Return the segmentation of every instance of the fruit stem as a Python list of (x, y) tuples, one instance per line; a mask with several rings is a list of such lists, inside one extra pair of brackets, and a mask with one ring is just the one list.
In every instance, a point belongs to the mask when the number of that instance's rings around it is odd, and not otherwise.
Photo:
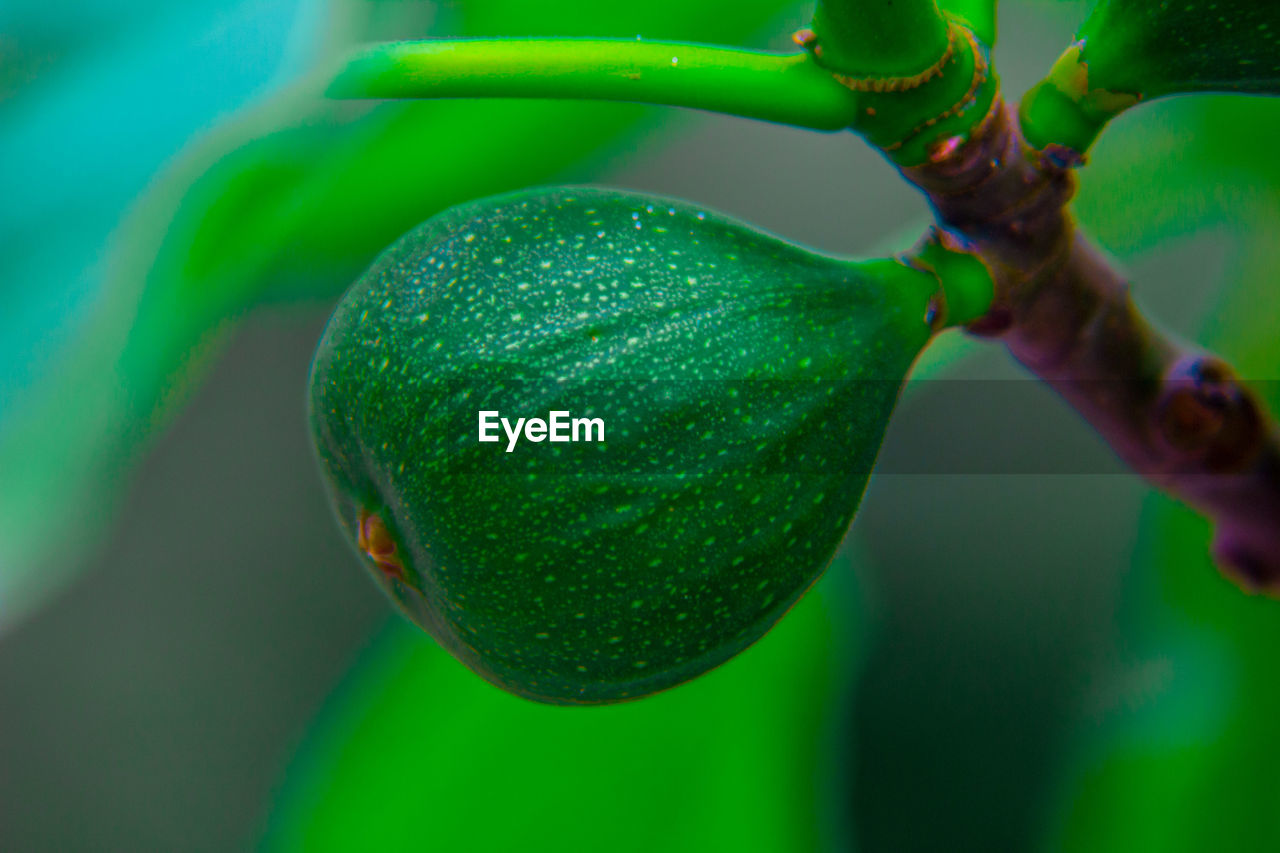
[(1086, 153), (1108, 122), (1121, 112), (1139, 102), (1140, 96), (1090, 88), (1088, 64), (1082, 58), (1084, 44), (1083, 40), (1072, 45), (1057, 60), (1046, 78), (1026, 93), (1020, 105), (1021, 126), (1026, 140), (1034, 147), (1042, 151), (1052, 151), (1056, 146), (1069, 153), (1063, 163), (1074, 166), (1082, 163)]
[(836, 130), (848, 127), (858, 111), (858, 95), (833, 79), (807, 52), (784, 54), (676, 42), (623, 39), (451, 39), (380, 44), (355, 52), (337, 74), (326, 93), (333, 98), (544, 98), (624, 101), (694, 108), (820, 130)]
[[(851, 126), (899, 166), (916, 166), (963, 142), (988, 112), (998, 92), (998, 82), (991, 68), (987, 46), (959, 19), (942, 14), (932, 0), (873, 0), (852, 4), (847, 1), (819, 3), (810, 31), (797, 33), (797, 40), (843, 85), (860, 93), (858, 114)], [(885, 54), (878, 45), (883, 42), (901, 53)], [(876, 27), (854, 26), (857, 21), (876, 21)], [(904, 40), (912, 45), (911, 50), (901, 47)]]
[(906, 78), (918, 75), (930, 68), (951, 46), (948, 22), (933, 0), (817, 0), (812, 28), (822, 39), (824, 66), (841, 74), (862, 78)]
[(959, 235), (934, 227), (903, 260), (910, 265), (931, 273), (937, 280), (944, 296), (939, 315), (934, 323), (935, 329), (964, 326), (986, 315), (993, 304), (995, 283), (992, 272), (980, 255)]

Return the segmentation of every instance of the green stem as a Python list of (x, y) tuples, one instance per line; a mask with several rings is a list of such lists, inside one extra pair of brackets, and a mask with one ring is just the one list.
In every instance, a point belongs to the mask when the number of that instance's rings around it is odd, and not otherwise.
[(858, 111), (858, 95), (837, 82), (806, 53), (780, 54), (682, 43), (615, 39), (471, 39), (404, 42), (373, 46), (355, 54), (331, 83), (327, 94), (339, 98), (469, 98), (484, 97), (613, 100), (696, 108), (820, 130), (847, 129)]
[(823, 65), (843, 75), (864, 78), (907, 77), (921, 73), (934, 64), (947, 49), (949, 44), (948, 23), (933, 0), (818, 0), (813, 19), (812, 29), (822, 36)]
[(806, 47), (841, 83), (862, 95), (853, 128), (885, 153), (897, 166), (917, 166), (957, 149), (992, 110), (998, 95), (998, 82), (990, 66), (986, 47), (961, 21), (942, 14), (933, 0), (828, 0), (819, 3)]
[(975, 33), (982, 42), (990, 47), (994, 47), (996, 43), (997, 31), (996, 10), (997, 0), (947, 0), (946, 4), (947, 14), (958, 20)]
[(978, 254), (967, 246), (962, 239), (951, 233), (934, 227), (912, 251), (902, 258), (905, 263), (930, 273), (937, 279), (945, 297), (942, 313), (937, 322), (938, 328), (964, 326), (986, 315), (994, 302), (995, 286), (991, 270)]
[(1058, 59), (1045, 79), (1027, 92), (1020, 105), (1020, 120), (1025, 138), (1034, 147), (1042, 151), (1054, 146), (1067, 149), (1083, 157), (1107, 123), (1118, 114), (1139, 102), (1138, 95), (1118, 93), (1090, 87), (1088, 65), (1082, 60), (1082, 42), (1069, 47)]

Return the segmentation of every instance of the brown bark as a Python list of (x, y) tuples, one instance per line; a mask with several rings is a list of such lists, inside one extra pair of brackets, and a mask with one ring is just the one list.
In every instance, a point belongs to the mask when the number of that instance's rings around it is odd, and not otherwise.
[(1163, 333), (1144, 318), (1131, 299), (1127, 284), (1077, 228), (1067, 206), (1076, 188), (1072, 155), (1066, 151), (1036, 151), (1024, 141), (1013, 111), (999, 99), (967, 141), (941, 145), (933, 162), (903, 170), (904, 175), (927, 193), (942, 227), (959, 236), (989, 265), (997, 286), (993, 309), (968, 328), (975, 334), (1002, 339), (1015, 357), (1078, 410), (1127, 464), (1165, 491), (1199, 509), (1215, 522), (1214, 557), (1246, 588), (1280, 594), (1280, 430), (1254, 392), (1241, 383), (1224, 360)]

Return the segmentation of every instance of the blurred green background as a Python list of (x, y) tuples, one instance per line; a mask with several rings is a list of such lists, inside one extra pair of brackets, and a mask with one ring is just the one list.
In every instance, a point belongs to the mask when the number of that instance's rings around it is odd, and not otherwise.
[[(594, 182), (685, 197), (821, 249), (869, 257), (905, 248), (928, 221), (924, 201), (860, 140), (713, 116), (626, 106), (528, 103), (371, 105), (320, 102), (309, 72), (355, 40), (455, 34), (644, 34), (784, 48), (809, 9), (765, 0), (604, 8), (583, 2), (365, 0), (162, 3), (81, 0), (75, 12), (14, 0), (0, 9), (0, 843), (3, 850), (991, 850), (1280, 850), (1279, 690), (1268, 669), (1280, 632), (1276, 604), (1243, 596), (1206, 559), (1207, 526), (1121, 471), (1073, 413), (993, 348), (944, 337), (903, 399), (853, 532), (824, 580), (769, 636), (737, 659), (692, 684), (638, 703), (600, 709), (548, 708), (513, 699), (480, 681), (393, 614), (337, 533), (308, 447), (303, 404), (308, 361), (332, 301), (384, 244), (440, 207), (519, 184)], [(1280, 112), (1270, 100), (1203, 97), (1145, 104), (1107, 130), (1082, 177), (1079, 217), (1133, 279), (1140, 302), (1165, 325), (1219, 349), (1280, 405), (1280, 339), (1275, 330)], [(1082, 2), (1004, 2), (996, 63), (1013, 97), (1043, 76), (1088, 9)]]

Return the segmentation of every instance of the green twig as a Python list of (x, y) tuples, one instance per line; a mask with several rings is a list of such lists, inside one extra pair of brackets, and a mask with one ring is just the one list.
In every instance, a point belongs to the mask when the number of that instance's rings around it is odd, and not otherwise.
[(614, 100), (694, 108), (820, 130), (846, 129), (857, 115), (858, 95), (839, 84), (806, 53), (782, 54), (673, 42), (609, 39), (477, 39), (419, 41), (384, 44), (364, 49), (353, 56), (330, 85), (328, 95), (338, 98), (469, 98), (482, 97)]
[(992, 271), (978, 253), (956, 234), (934, 227), (903, 260), (910, 265), (930, 273), (937, 279), (945, 301), (936, 307), (939, 313), (934, 324), (938, 329), (967, 325), (987, 314), (992, 306), (995, 293), (995, 284)]
[(813, 30), (823, 36), (823, 64), (832, 70), (845, 75), (870, 78), (911, 77), (926, 71), (948, 51), (950, 40), (948, 23), (933, 0), (818, 0), (813, 19)]
[(1027, 141), (1040, 150), (1049, 150), (1053, 145), (1074, 153), (1081, 160), (1108, 122), (1121, 112), (1138, 103), (1140, 99), (1137, 95), (1111, 92), (1090, 86), (1089, 68), (1082, 58), (1083, 43), (1076, 43), (1063, 53), (1044, 80), (1026, 93), (1020, 105), (1020, 121)]

